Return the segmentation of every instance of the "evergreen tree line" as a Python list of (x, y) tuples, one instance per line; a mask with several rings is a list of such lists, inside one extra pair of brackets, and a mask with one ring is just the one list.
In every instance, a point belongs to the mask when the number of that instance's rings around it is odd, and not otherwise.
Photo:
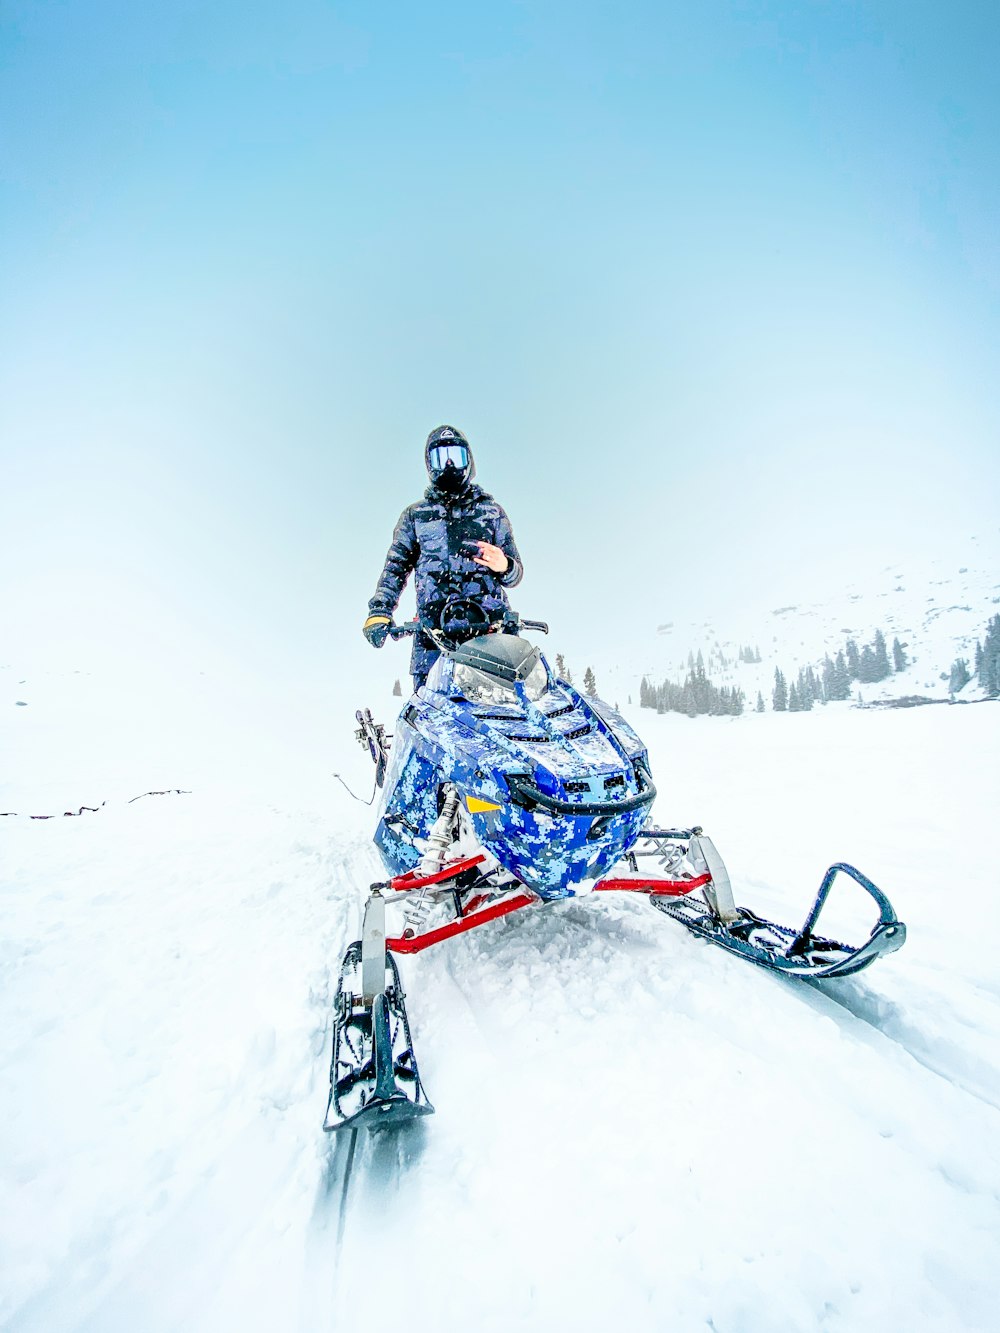
[(772, 691), (772, 706), (775, 711), (809, 711), (815, 703), (850, 699), (852, 683), (876, 683), (907, 667), (908, 659), (904, 646), (897, 637), (893, 639), (891, 663), (883, 631), (876, 630), (872, 642), (860, 648), (854, 639), (849, 639), (833, 659), (826, 653), (819, 675), (810, 667), (799, 670), (798, 679), (789, 684), (781, 669), (776, 669), (774, 687)]
[(891, 663), (883, 632), (877, 628), (872, 642), (859, 649), (855, 640), (847, 639), (845, 646), (846, 663), (850, 680), (862, 683), (876, 683), (889, 677), (893, 672), (903, 670), (908, 663), (904, 647), (896, 637), (893, 641), (893, 659)]
[(718, 688), (708, 679), (704, 667), (696, 664), (688, 673), (683, 685), (666, 680), (659, 686), (654, 686), (643, 676), (640, 687), (640, 707), (655, 708), (659, 713), (671, 711), (693, 716), (701, 714), (718, 715), (741, 715), (744, 709), (745, 697), (742, 690), (725, 686)]
[[(1000, 698), (1000, 613), (989, 620), (984, 642), (977, 641), (975, 653), (975, 673), (981, 687), (989, 698)], [(959, 692), (972, 678), (967, 659), (959, 658), (952, 665), (948, 687), (953, 694)]]
[(789, 685), (784, 675), (778, 668), (775, 672), (775, 684), (772, 693), (772, 706), (775, 711), (811, 711), (814, 702), (825, 702), (828, 698), (822, 681), (810, 666), (799, 670), (798, 678)]

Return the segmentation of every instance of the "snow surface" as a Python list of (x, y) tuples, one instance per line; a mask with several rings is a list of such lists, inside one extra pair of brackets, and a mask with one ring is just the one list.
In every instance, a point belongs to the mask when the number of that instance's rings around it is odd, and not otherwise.
[[(371, 844), (372, 811), (348, 798), (332, 769), (367, 797), (371, 770), (350, 734), (357, 702), (391, 717), (394, 705), (212, 680), (19, 673), (0, 669), (0, 806), (4, 877), (0, 899), (0, 1325), (21, 1333), (402, 1328), (413, 1330), (913, 1330), (996, 1329), (1000, 1292), (1000, 979), (991, 934), (996, 878), (1000, 705), (869, 712), (835, 704), (811, 713), (692, 719), (625, 709), (651, 747), (663, 821), (704, 824), (728, 862), (738, 900), (788, 920), (802, 916), (828, 862), (852, 860), (888, 892), (910, 932), (906, 948), (856, 978), (814, 987), (782, 980), (702, 943), (640, 901), (592, 897), (508, 919), (401, 962), (421, 1072), (437, 1113), (398, 1136), (360, 1137), (349, 1172), (349, 1137), (323, 1135), (332, 997), (341, 950), (355, 934), (364, 887), (382, 871)], [(831, 933), (855, 927), (864, 903), (848, 894), (830, 921)], [(105, 801), (99, 813), (64, 819), (59, 812)]]

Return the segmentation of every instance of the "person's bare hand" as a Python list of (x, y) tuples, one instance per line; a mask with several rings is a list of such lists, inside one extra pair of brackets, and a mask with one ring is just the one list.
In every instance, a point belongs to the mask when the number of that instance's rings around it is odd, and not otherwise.
[(500, 548), (487, 542), (480, 540), (475, 543), (479, 550), (479, 556), (474, 558), (475, 563), (488, 568), (493, 572), (501, 574), (507, 571), (509, 567), (509, 560)]

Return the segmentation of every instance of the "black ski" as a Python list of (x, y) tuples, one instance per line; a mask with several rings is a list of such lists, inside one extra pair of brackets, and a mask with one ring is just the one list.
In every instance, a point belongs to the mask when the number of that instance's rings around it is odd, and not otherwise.
[(330, 1092), (323, 1129), (331, 1132), (347, 1127), (386, 1128), (434, 1111), (422, 1087), (413, 1049), (399, 972), (394, 957), (386, 953), (385, 988), (368, 1003), (363, 997), (361, 982), (362, 943), (356, 940), (345, 953), (334, 1008), (333, 1050), (330, 1074)]
[[(821, 979), (847, 976), (862, 970), (878, 958), (898, 950), (906, 940), (906, 926), (897, 919), (889, 899), (856, 868), (846, 863), (837, 863), (828, 869), (804, 926), (799, 930), (774, 923), (742, 907), (736, 909), (734, 919), (724, 921), (707, 898), (693, 894), (685, 898), (652, 897), (650, 901), (655, 908), (679, 921), (695, 934), (759, 965), (795, 977)], [(856, 947), (815, 934), (814, 927), (835, 880), (840, 872), (852, 878), (874, 898), (879, 908), (879, 918), (867, 941)]]

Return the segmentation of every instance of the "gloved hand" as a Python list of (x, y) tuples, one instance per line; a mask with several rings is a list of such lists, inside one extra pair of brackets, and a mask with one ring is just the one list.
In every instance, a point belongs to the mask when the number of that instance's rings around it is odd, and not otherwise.
[(392, 618), (384, 614), (376, 613), (369, 616), (363, 626), (363, 633), (370, 644), (376, 648), (381, 648), (384, 644), (392, 624)]

